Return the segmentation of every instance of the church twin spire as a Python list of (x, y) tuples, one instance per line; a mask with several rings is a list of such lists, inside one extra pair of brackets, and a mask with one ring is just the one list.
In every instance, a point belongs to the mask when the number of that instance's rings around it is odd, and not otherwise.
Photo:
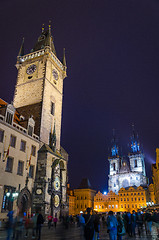
[[(138, 134), (136, 134), (134, 126), (134, 124), (132, 124), (132, 129), (131, 142), (130, 149), (131, 153), (135, 153), (133, 154), (140, 152), (140, 144), (138, 138)], [(111, 143), (111, 157), (119, 157), (119, 148), (117, 140), (115, 134), (115, 129), (113, 129), (113, 137)]]

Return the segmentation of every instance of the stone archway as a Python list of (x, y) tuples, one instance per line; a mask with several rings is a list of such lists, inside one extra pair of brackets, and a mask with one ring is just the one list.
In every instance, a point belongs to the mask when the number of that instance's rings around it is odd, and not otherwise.
[(32, 199), (30, 191), (25, 187), (25, 188), (21, 190), (23, 191), (21, 191), (17, 200), (17, 204), (20, 212), (27, 212), (31, 207)]

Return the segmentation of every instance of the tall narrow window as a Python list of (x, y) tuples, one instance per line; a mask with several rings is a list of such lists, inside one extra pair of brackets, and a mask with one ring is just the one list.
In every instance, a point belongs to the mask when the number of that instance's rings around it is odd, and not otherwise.
[(0, 129), (0, 142), (3, 142), (4, 136), (4, 131)]
[(51, 113), (54, 117), (55, 111), (55, 103), (51, 102)]
[(137, 167), (137, 160), (135, 158), (134, 163), (134, 167)]
[(13, 158), (9, 157), (7, 159), (6, 167), (5, 171), (8, 172), (12, 172), (13, 166)]
[(116, 170), (116, 166), (114, 162), (113, 164), (113, 170), (115, 171)]
[(19, 161), (18, 164), (17, 175), (21, 175), (22, 176), (23, 175), (24, 163), (23, 161)]
[(26, 141), (22, 140), (21, 139), (20, 150), (24, 152), (25, 152), (26, 148)]
[(29, 172), (29, 177), (32, 178), (34, 177), (34, 166), (32, 165), (30, 165)]
[(36, 156), (36, 146), (32, 145), (31, 150), (31, 154), (32, 156)]
[(11, 134), (10, 141), (10, 146), (15, 148), (16, 142), (16, 137), (12, 135)]

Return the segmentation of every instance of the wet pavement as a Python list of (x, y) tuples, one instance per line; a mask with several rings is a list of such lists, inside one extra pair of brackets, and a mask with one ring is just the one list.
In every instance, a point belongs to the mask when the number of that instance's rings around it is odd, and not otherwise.
[[(41, 240), (52, 240), (50, 239), (57, 240), (84, 240), (84, 238), (82, 237), (80, 237), (80, 230), (78, 227), (74, 226), (69, 227), (69, 229), (65, 229), (63, 225), (60, 223), (59, 222), (56, 229), (52, 227), (51, 229), (48, 229), (46, 225), (42, 227), (42, 233)], [(123, 240), (130, 240), (128, 239), (135, 240), (159, 240), (159, 238), (157, 238), (157, 234), (156, 229), (153, 225), (152, 228), (152, 234), (148, 236), (146, 236), (146, 233), (144, 229), (140, 238), (137, 233), (136, 231), (136, 237), (128, 237), (127, 235), (123, 236)], [(99, 237), (100, 240), (109, 240), (109, 238), (106, 227), (101, 227)], [(0, 231), (0, 240), (6, 240), (6, 232), (4, 231)], [(24, 238), (18, 240), (29, 240), (33, 239), (30, 231), (30, 236), (26, 237), (28, 238), (22, 237)], [(34, 239), (36, 239), (35, 237)]]

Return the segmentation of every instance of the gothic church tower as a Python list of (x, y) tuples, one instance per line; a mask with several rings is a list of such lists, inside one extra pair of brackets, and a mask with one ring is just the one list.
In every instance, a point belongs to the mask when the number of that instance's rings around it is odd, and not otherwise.
[(63, 81), (66, 76), (66, 67), (65, 52), (63, 58), (63, 63), (57, 58), (54, 44), (52, 35), (51, 34), (51, 27), (49, 24), (49, 29), (45, 31), (42, 27), (42, 31), (35, 45), (29, 54), (24, 55), (24, 40), (23, 42), (18, 55), (16, 65), (18, 70), (18, 74), (14, 97), (14, 106), (26, 119), (30, 116), (27, 115), (32, 115), (36, 123), (35, 130), (35, 134), (40, 135), (40, 141), (44, 143), (49, 144), (49, 140), (50, 132), (54, 133), (53, 132), (54, 126), (56, 131), (56, 149), (60, 150), (61, 121), (62, 109), (63, 83)]

